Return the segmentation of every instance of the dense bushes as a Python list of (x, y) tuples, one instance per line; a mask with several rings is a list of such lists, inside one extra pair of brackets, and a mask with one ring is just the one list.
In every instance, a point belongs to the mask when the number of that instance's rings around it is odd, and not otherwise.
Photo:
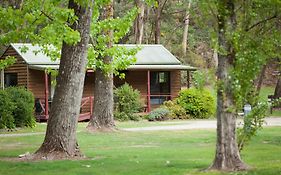
[(0, 129), (6, 128), (11, 129), (15, 127), (14, 123), (14, 119), (12, 113), (14, 109), (14, 105), (11, 99), (8, 95), (6, 91), (2, 90), (0, 90)]
[(140, 93), (138, 90), (134, 90), (131, 86), (125, 83), (125, 84), (114, 90), (114, 99), (115, 105), (114, 118), (121, 121), (132, 120), (137, 120), (139, 119), (137, 115), (134, 115), (134, 113), (139, 112), (140, 108), (141, 108)]
[(33, 112), (34, 110), (34, 98), (31, 92), (26, 90), (27, 89), (16, 87), (11, 87), (4, 90), (0, 90), (0, 128), (8, 128), (10, 129), (16, 127), (34, 127), (35, 125), (35, 120)]
[(184, 108), (178, 104), (177, 104), (176, 100), (171, 101), (170, 99), (169, 101), (165, 101), (162, 106), (162, 108), (168, 109), (169, 111), (169, 113), (168, 118), (171, 119), (188, 119), (189, 117), (189, 116), (186, 112)]
[(183, 90), (179, 93), (179, 97), (177, 99), (177, 103), (185, 109), (186, 113), (191, 115), (194, 118), (201, 118), (199, 119), (208, 118), (215, 114), (215, 102), (214, 98), (210, 93), (210, 92), (204, 89), (199, 89), (192, 88)]
[(154, 110), (149, 113), (148, 117), (147, 117), (149, 121), (163, 121), (168, 119), (169, 117), (170, 111), (168, 109), (164, 108), (158, 108)]
[(169, 119), (183, 119), (196, 118), (201, 119), (208, 118), (213, 116), (215, 112), (215, 102), (214, 98), (210, 93), (209, 91), (202, 89), (190, 88), (192, 89), (187, 89), (183, 90), (179, 93), (179, 97), (171, 101), (165, 101), (161, 107), (152, 111), (147, 117), (149, 121), (161, 121)]

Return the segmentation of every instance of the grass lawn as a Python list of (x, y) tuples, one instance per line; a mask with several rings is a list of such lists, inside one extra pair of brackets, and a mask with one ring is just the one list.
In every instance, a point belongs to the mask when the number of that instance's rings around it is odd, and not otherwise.
[[(17, 175), (26, 174), (47, 175), (51, 174), (82, 175), (119, 175), (150, 175), (170, 175), (177, 174), (188, 175), (192, 174), (199, 175), (211, 174), (218, 175), (222, 173), (212, 172), (201, 172), (200, 170), (208, 167), (211, 163), (214, 157), (215, 143), (215, 130), (158, 131), (152, 132), (122, 132), (89, 134), (82, 128), (87, 124), (79, 124), (79, 131), (78, 135), (79, 143), (84, 154), (89, 158), (88, 160), (72, 161), (67, 160), (61, 161), (23, 162), (14, 162), (0, 161), (0, 175)], [(264, 128), (246, 148), (242, 153), (243, 159), (255, 169), (248, 172), (232, 173), (224, 173), (226, 174), (249, 175), (274, 175), (281, 174), (281, 127)], [(0, 158), (7, 157), (15, 157), (22, 153), (35, 151), (43, 140), (43, 135), (37, 135), (33, 136), (11, 137), (0, 137)]]
[[(270, 87), (266, 86), (268, 87), (262, 87), (260, 94), (260, 98), (266, 101), (268, 100), (268, 95), (273, 95), (274, 93), (275, 87)], [(273, 116), (278, 116), (280, 117), (281, 115), (281, 111), (279, 110), (274, 110), (272, 114), (268, 114), (268, 115)]]

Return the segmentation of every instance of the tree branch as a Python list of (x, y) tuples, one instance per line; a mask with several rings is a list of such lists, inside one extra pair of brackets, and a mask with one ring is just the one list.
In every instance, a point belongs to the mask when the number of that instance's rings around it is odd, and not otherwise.
[[(160, 12), (161, 14), (168, 0), (165, 0), (165, 1), (162, 6)], [(159, 8), (160, 8), (160, 7), (159, 6)]]
[(254, 24), (245, 30), (247, 32), (259, 25), (266, 22), (271, 20), (277, 18), (277, 14), (274, 15), (270, 17), (260, 21)]
[(55, 20), (43, 11), (40, 12), (50, 20), (53, 21)]

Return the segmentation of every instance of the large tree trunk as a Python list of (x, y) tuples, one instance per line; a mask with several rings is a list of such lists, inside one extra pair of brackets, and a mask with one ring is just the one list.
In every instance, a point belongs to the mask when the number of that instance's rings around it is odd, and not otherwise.
[(189, 27), (190, 15), (190, 11), (192, 0), (189, 0), (188, 6), (186, 12), (186, 14), (184, 20), (184, 30), (183, 34), (182, 47), (182, 51), (184, 56), (186, 56), (187, 47), (188, 39), (188, 31)]
[(144, 31), (144, 18), (145, 4), (143, 0), (135, 0), (135, 2), (139, 10), (139, 13), (136, 19), (135, 24), (135, 43), (138, 44), (142, 44), (142, 42)]
[(218, 68), (217, 75), (218, 79), (217, 102), (217, 136), (216, 153), (215, 158), (213, 164), (209, 169), (215, 169), (225, 171), (229, 171), (244, 170), (248, 168), (241, 160), (236, 140), (236, 116), (233, 110), (231, 110), (234, 106), (234, 100), (231, 88), (231, 81), (229, 78), (229, 71), (233, 66), (233, 62), (235, 58), (235, 52), (233, 47), (231, 43), (228, 39), (226, 35), (227, 32), (234, 31), (236, 26), (235, 16), (234, 9), (234, 4), (232, 0), (220, 0), (218, 3), (218, 41), (220, 48), (224, 49), (228, 54), (219, 53), (218, 58)]
[(281, 97), (281, 75), (279, 75), (278, 81), (275, 88), (274, 97), (279, 98)]
[(86, 69), (87, 47), (89, 39), (89, 34), (92, 12), (90, 5), (87, 7), (82, 7), (73, 0), (69, 0), (69, 9), (74, 9), (75, 13), (78, 18), (78, 21), (74, 23), (71, 27), (75, 30), (79, 31), (81, 38), (80, 42), (73, 46), (63, 43), (58, 78), (49, 118), (44, 142), (34, 155), (36, 159), (60, 159), (78, 157), (82, 155), (79, 148), (76, 137), (76, 131), (80, 108), (84, 83), (85, 73)]
[[(89, 123), (87, 127), (90, 131), (110, 131), (115, 129), (115, 125), (113, 115), (113, 72), (111, 71), (106, 73), (102, 70), (98, 68), (95, 72), (95, 78), (94, 101), (94, 111)], [(113, 0), (111, 0), (107, 6), (105, 8), (102, 14), (101, 19), (106, 19), (113, 18)], [(108, 48), (112, 47), (113, 43), (112, 41), (113, 37), (113, 31), (111, 30), (106, 30), (105, 32), (104, 30), (104, 35), (110, 37), (110, 41), (106, 44)], [(107, 64), (111, 64), (112, 60), (113, 59), (109, 56), (105, 56), (102, 58), (103, 63)]]

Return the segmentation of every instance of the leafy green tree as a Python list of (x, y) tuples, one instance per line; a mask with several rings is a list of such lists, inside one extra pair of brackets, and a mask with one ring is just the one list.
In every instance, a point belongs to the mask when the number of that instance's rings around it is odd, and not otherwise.
[[(12, 42), (30, 42), (42, 46), (38, 52), (42, 52), (54, 59), (60, 58), (60, 51), (62, 51), (58, 79), (52, 108), (49, 117), (45, 139), (42, 145), (34, 155), (33, 159), (55, 159), (76, 157), (81, 155), (76, 139), (76, 127), (79, 114), (86, 66), (87, 50), (92, 10), (92, 1), (89, 0), (85, 1), (78, 0), (60, 1), (48, 0), (40, 1), (26, 0), (20, 2), (20, 8), (15, 8), (8, 3), (6, 3), (0, 7), (0, 14), (1, 20), (0, 24), (1, 30), (0, 45), (6, 45)], [(28, 49), (23, 47), (22, 50)], [(68, 1), (69, 5), (67, 8)]]
[(207, 2), (199, 2), (201, 11), (206, 13), (204, 18), (208, 20), (208, 24), (211, 24), (211, 33), (213, 45), (218, 52), (217, 88), (217, 142), (215, 160), (210, 168), (220, 170), (232, 171), (249, 169), (243, 162), (240, 156), (236, 140), (236, 123), (237, 111), (240, 110), (245, 103), (250, 103), (254, 108), (257, 103), (256, 93), (253, 93), (253, 82), (256, 76), (268, 59), (281, 56), (278, 47), (280, 44), (280, 36), (278, 27), (276, 27), (276, 23), (278, 23), (281, 4), (279, 1), (264, 1), (260, 0), (250, 1), (218, 0), (212, 0)]
[(46, 134), (44, 141), (40, 148), (36, 152), (34, 156), (35, 159), (56, 159), (80, 157), (82, 156), (77, 142), (76, 135), (77, 124), (80, 111), (80, 107), (83, 91), (86, 67), (87, 51), (90, 34), (90, 26), (92, 18), (92, 8), (93, 4), (91, 0), (86, 3), (80, 2), (79, 3), (73, 0), (69, 0), (68, 9), (73, 9), (75, 16), (77, 16), (77, 21), (68, 26), (73, 30), (79, 32), (81, 39), (75, 44), (63, 40), (62, 52), (61, 55), (59, 72), (57, 80), (57, 84), (52, 104), (52, 108), (49, 116)]
[[(110, 130), (114, 130), (115, 126), (113, 114), (113, 74), (123, 77), (125, 75), (119, 73), (118, 70), (123, 70), (136, 60), (135, 56), (137, 49), (129, 49), (113, 44), (118, 42), (122, 37), (128, 33), (133, 21), (137, 14), (137, 10), (135, 7), (131, 10), (122, 18), (113, 18), (113, 0), (107, 0), (105, 1), (96, 1), (96, 12), (93, 18), (93, 27), (91, 30), (91, 36), (88, 61), (88, 65), (94, 69), (95, 69), (94, 107), (94, 111), (87, 128), (92, 131), (101, 130), (99, 131)], [(101, 13), (98, 12), (101, 8)]]

